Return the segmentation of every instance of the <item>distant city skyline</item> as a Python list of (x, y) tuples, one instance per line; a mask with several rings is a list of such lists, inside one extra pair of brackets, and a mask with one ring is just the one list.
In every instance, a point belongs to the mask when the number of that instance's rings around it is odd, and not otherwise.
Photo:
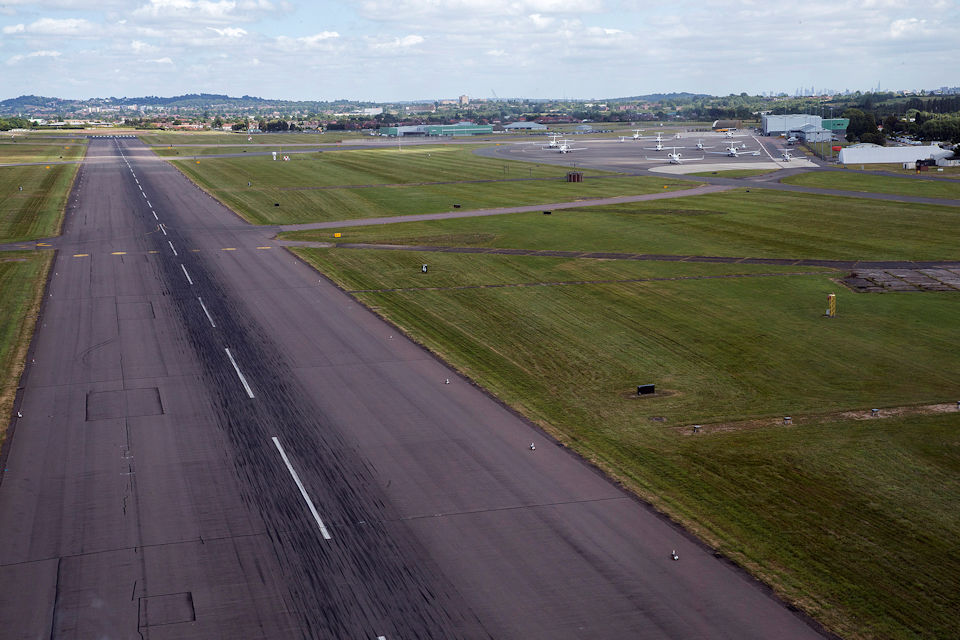
[(636, 0), (370, 0), (311, 3), (269, 0), (159, 0), (83, 2), (76, 0), (0, 0), (0, 62), (3, 98), (27, 94), (74, 98), (214, 93), (294, 100), (416, 101), (458, 97), (499, 98), (603, 99), (655, 93), (685, 92), (724, 95), (731, 93), (795, 95), (799, 87), (841, 87), (853, 90), (928, 90), (960, 85), (960, 73), (947, 61), (960, 59), (960, 1), (936, 0), (921, 5), (887, 0), (812, 0), (801, 5), (746, 1), (679, 1), (649, 9)]

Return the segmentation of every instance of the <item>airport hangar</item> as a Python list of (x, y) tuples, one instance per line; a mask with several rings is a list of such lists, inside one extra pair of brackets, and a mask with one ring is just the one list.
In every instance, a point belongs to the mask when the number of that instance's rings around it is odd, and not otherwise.
[(413, 136), (425, 136), (429, 137), (486, 135), (493, 133), (493, 125), (480, 125), (472, 123), (459, 123), (451, 125), (416, 125), (381, 127), (379, 131), (382, 136), (396, 137)]
[(846, 129), (849, 124), (849, 119), (843, 118), (836, 118), (824, 119), (819, 116), (807, 114), (784, 114), (780, 115), (764, 114), (762, 118), (762, 131), (765, 136), (794, 136), (806, 142), (821, 142), (830, 141), (835, 137), (845, 135)]

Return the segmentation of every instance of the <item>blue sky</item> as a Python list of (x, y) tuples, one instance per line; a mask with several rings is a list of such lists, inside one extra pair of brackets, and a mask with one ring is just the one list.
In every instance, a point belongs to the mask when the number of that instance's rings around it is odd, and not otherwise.
[(678, 0), (650, 5), (639, 0), (361, 0), (350, 2), (309, 2), (274, 0), (0, 0), (0, 99), (30, 93), (73, 98), (180, 94), (202, 92), (294, 99), (420, 100), (470, 95), (474, 97), (597, 98), (677, 91), (719, 94), (782, 91), (792, 94), (798, 87), (837, 89), (906, 89), (960, 86), (960, 0), (808, 0), (804, 3), (765, 1)]

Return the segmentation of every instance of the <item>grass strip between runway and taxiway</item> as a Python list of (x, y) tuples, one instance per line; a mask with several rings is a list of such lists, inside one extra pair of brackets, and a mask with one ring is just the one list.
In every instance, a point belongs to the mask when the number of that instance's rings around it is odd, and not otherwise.
[[(927, 180), (910, 177), (865, 174), (846, 171), (818, 171), (797, 174), (783, 179), (782, 183), (822, 188), (923, 197), (954, 199), (960, 200), (960, 179), (950, 180)], [(928, 171), (924, 176), (930, 175)]]
[(54, 256), (54, 251), (0, 252), (0, 443), (3, 440), (29, 345), (32, 336), (43, 297), (44, 287)]
[[(792, 268), (757, 265), (625, 261), (403, 251), (298, 248), (295, 252), (347, 290), (383, 289), (352, 294), (492, 393), (772, 586), (777, 593), (846, 638), (948, 637), (955, 629), (953, 598), (960, 580), (960, 565), (948, 562), (960, 533), (960, 455), (957, 444), (958, 411), (871, 419), (870, 410), (955, 402), (960, 354), (960, 296), (954, 293), (855, 294), (839, 287), (827, 273), (800, 275)], [(943, 239), (942, 226), (919, 218), (939, 215), (936, 207), (856, 201), (751, 190), (734, 196), (697, 196), (671, 206), (686, 212), (636, 213), (629, 206), (606, 216), (601, 208), (552, 216), (517, 214), (494, 218), (395, 225), (363, 230), (365, 240), (410, 244), (456, 243), (564, 250), (745, 249), (777, 254), (790, 225), (799, 229), (804, 241), (785, 246), (797, 252), (851, 258), (862, 252), (881, 259), (931, 253), (956, 258), (955, 241)], [(481, 288), (482, 283), (575, 281), (601, 278), (739, 275), (743, 277)], [(823, 318), (828, 292), (839, 295), (838, 317)], [(692, 434), (689, 424), (727, 424), (726, 429)], [(656, 383), (654, 397), (637, 397), (636, 384)], [(825, 231), (803, 223), (807, 217), (828, 219)], [(725, 211), (732, 230), (724, 228), (724, 215), (693, 215), (702, 210)], [(856, 237), (831, 239), (843, 227)], [(855, 411), (862, 419), (839, 416), (842, 411)], [(781, 424), (787, 414), (796, 420), (792, 427)], [(898, 214), (907, 218), (903, 228), (894, 223)]]
[(75, 161), (83, 159), (87, 146), (87, 140), (81, 139), (62, 141), (13, 138), (14, 139), (2, 138), (0, 142), (0, 165), (16, 163)]
[(943, 232), (954, 227), (960, 208), (757, 189), (750, 188), (662, 201), (639, 202), (553, 211), (549, 217), (538, 213), (522, 213), (484, 218), (468, 218), (282, 233), (284, 239), (334, 242), (513, 248), (545, 250), (555, 249), (679, 255), (841, 260), (960, 260), (960, 235)]
[[(0, 243), (18, 242), (54, 236), (59, 234), (68, 197), (79, 168), (78, 164), (60, 164), (0, 167)], [(0, 144), (0, 165), (11, 157), (3, 154), (11, 151)]]
[(561, 202), (590, 198), (643, 194), (696, 187), (699, 183), (658, 177), (630, 177), (598, 172), (587, 172), (584, 182), (564, 182), (569, 167), (528, 164), (473, 155), (471, 145), (420, 146), (402, 149), (388, 148), (354, 151), (334, 151), (317, 154), (291, 154), (289, 162), (271, 160), (269, 156), (174, 161), (174, 165), (214, 197), (254, 224), (284, 224), (416, 214)]

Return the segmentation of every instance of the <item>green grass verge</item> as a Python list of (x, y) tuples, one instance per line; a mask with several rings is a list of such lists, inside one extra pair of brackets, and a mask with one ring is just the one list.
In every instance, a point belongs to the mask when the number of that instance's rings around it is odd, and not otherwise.
[(44, 252), (0, 252), (0, 444), (3, 439), (14, 400), (17, 387), (43, 295), (45, 281), (54, 257), (54, 251)]
[(322, 144), (338, 143), (342, 140), (357, 140), (371, 137), (351, 132), (333, 132), (322, 134), (292, 133), (252, 134), (203, 131), (197, 132), (179, 132), (171, 131), (153, 132), (135, 131), (136, 135), (145, 144), (152, 146), (158, 146), (184, 144), (208, 144), (212, 145), (223, 144), (279, 145), (291, 143)]
[(699, 172), (687, 174), (684, 175), (699, 177), (707, 177), (714, 176), (726, 178), (735, 178), (754, 177), (771, 173), (778, 169), (733, 169), (726, 170)]
[[(581, 183), (568, 183), (562, 180), (533, 180), (537, 178), (562, 178), (568, 170), (563, 167), (514, 162), (476, 156), (469, 145), (413, 146), (399, 152), (393, 148), (292, 155), (289, 162), (273, 161), (268, 157), (229, 158), (177, 161), (172, 163), (212, 195), (251, 222), (261, 224), (280, 224), (451, 211), (456, 203), (466, 209), (558, 202), (587, 198), (660, 192), (664, 187), (689, 188), (696, 184), (665, 178), (631, 177), (589, 178)], [(423, 182), (452, 182), (448, 184), (417, 184)]]
[(937, 198), (960, 199), (960, 181), (946, 180), (920, 180), (909, 177), (896, 177), (846, 172), (817, 171), (793, 175), (783, 179), (783, 183), (823, 188), (840, 189), (844, 190)]
[[(869, 421), (840, 421), (830, 413), (843, 409), (952, 401), (957, 393), (954, 373), (960, 365), (959, 296), (948, 295), (889, 294), (872, 296), (840, 293), (840, 314), (833, 320), (821, 318), (826, 293), (838, 290), (825, 275), (474, 289), (413, 290), (355, 295), (497, 395), (767, 581), (780, 593), (850, 638), (948, 637), (955, 628), (954, 594), (960, 581), (960, 564), (947, 562), (960, 530), (958, 414)], [(470, 284), (488, 282), (584, 279), (603, 274), (725, 274), (744, 269), (743, 265), (644, 264), (543, 258), (298, 248), (297, 253), (348, 289)], [(805, 425), (690, 436), (673, 426), (788, 414), (809, 416)], [(641, 399), (632, 395), (636, 383), (656, 382), (663, 395)], [(429, 274), (415, 273), (420, 261), (431, 263)]]
[(36, 239), (58, 235), (67, 201), (79, 164), (66, 165), (53, 165), (0, 167), (0, 243), (4, 243)]
[(50, 141), (44, 142), (31, 140), (15, 142), (0, 141), (0, 164), (72, 160), (79, 160), (84, 157), (86, 150), (86, 140), (71, 141), (64, 143)]
[(956, 226), (960, 208), (750, 189), (749, 194), (743, 189), (676, 199), (555, 211), (549, 218), (538, 213), (446, 220), (286, 233), (283, 238), (302, 240), (329, 240), (335, 231), (343, 232), (341, 241), (537, 249), (555, 249), (659, 254), (855, 260), (952, 260), (960, 258), (960, 241), (955, 234), (943, 232)]

